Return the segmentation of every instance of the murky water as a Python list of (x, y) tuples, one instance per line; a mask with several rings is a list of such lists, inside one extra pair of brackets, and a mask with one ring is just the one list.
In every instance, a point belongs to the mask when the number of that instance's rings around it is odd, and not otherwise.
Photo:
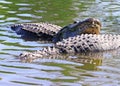
[(21, 52), (38, 50), (51, 45), (50, 43), (44, 43), (41, 41), (26, 41), (20, 38), (20, 36), (15, 33), (9, 28), (7, 27), (11, 24), (29, 22), (47, 22), (55, 24), (62, 26), (64, 26), (76, 20), (81, 20), (85, 19), (89, 17), (94, 17), (99, 19), (102, 23), (102, 29), (101, 33), (106, 33), (119, 34), (120, 32), (120, 1), (118, 0), (91, 0), (87, 1), (83, 0), (41, 0), (37, 1), (33, 0), (0, 0), (0, 85), (3, 86), (38, 86), (58, 86), (62, 85), (67, 86), (120, 86), (120, 56), (119, 52), (120, 50), (112, 52), (107, 52), (98, 54), (90, 55), (84, 55), (68, 56), (68, 58), (56, 58), (52, 59), (48, 58), (44, 59), (40, 59), (32, 63), (24, 63), (17, 59), (16, 58)]

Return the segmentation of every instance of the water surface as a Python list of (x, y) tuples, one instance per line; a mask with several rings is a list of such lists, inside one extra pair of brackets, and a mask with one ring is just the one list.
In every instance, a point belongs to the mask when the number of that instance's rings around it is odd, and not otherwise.
[(32, 51), (41, 49), (44, 47), (51, 46), (51, 43), (47, 42), (37, 41), (27, 41), (23, 39), (19, 38), (21, 37), (15, 33), (9, 28), (8, 28), (10, 24), (20, 23), (33, 22), (47, 22), (55, 24), (62, 26), (64, 26), (74, 21), (81, 20), (91, 17), (98, 18), (102, 23), (102, 29), (101, 33), (105, 33), (118, 34), (120, 33), (120, 1), (118, 0), (91, 0), (87, 1), (83, 0), (41, 0), (37, 1), (33, 0), (0, 0), (0, 85), (3, 86), (14, 86), (12, 85), (19, 86), (58, 86), (62, 85), (71, 86), (119, 86), (120, 84), (120, 58), (119, 49), (118, 51), (101, 53), (96, 55), (97, 54), (91, 55), (82, 55), (70, 56), (69, 55), (67, 59), (64, 59), (64, 56), (60, 58), (51, 59), (49, 58), (44, 59), (40, 59), (32, 63), (24, 63), (17, 59), (16, 58), (19, 54), (25, 51)]

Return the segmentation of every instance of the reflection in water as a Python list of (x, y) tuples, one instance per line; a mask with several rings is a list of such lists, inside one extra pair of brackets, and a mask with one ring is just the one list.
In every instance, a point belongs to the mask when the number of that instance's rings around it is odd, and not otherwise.
[(101, 33), (118, 33), (119, 35), (120, 29), (119, 30), (120, 26), (119, 27), (120, 21), (120, 9), (119, 11), (120, 5), (120, 1), (118, 0), (91, 0), (87, 1), (83, 0), (41, 0), (37, 1), (33, 0), (0, 0), (0, 85), (3, 86), (27, 86), (29, 85), (34, 86), (32, 85), (39, 86), (41, 85), (46, 86), (51, 86), (49, 85), (56, 86), (63, 85), (74, 86), (78, 86), (82, 85), (89, 86), (94, 86), (98, 85), (103, 86), (103, 85), (112, 86), (119, 86), (120, 84), (119, 82), (120, 78), (120, 66), (119, 68), (120, 62), (119, 58), (120, 60), (119, 50), (117, 55), (114, 51), (114, 55), (113, 56), (112, 52), (108, 53), (94, 54), (90, 55), (75, 55), (57, 56), (60, 58), (55, 57), (55, 58), (50, 57), (45, 59), (39, 59), (32, 63), (23, 63), (18, 60), (20, 59), (16, 59), (16, 56), (18, 56), (20, 52), (29, 51), (39, 50), (45, 47), (53, 45), (47, 42), (37, 41), (30, 41), (21, 39), (20, 36), (15, 34), (14, 32), (9, 29), (11, 28), (5, 28), (10, 24), (28, 22), (48, 22), (62, 26), (68, 25), (70, 23), (74, 21), (72, 20), (81, 20), (89, 17), (93, 17), (97, 18), (101, 20), (103, 25), (103, 29)]
[[(98, 68), (96, 67), (102, 65), (102, 60), (103, 58), (102, 53), (91, 54), (93, 53), (91, 53), (86, 55), (85, 54), (81, 55), (82, 54), (74, 55), (70, 55), (72, 54), (66, 55), (57, 55), (53, 56), (55, 55), (51, 56), (37, 59), (34, 61), (32, 62), (43, 62), (41, 63), (46, 62), (52, 62), (50, 61), (54, 62), (52, 61), (56, 62), (57, 60), (57, 63), (67, 64), (66, 63), (70, 64), (68, 63), (73, 64), (79, 65), (78, 66), (75, 67), (78, 68), (88, 70), (97, 70)], [(31, 60), (29, 59), (25, 59), (27, 60), (22, 60), (22, 62), (29, 62), (30, 61), (31, 63)], [(82, 63), (84, 65), (80, 66)], [(100, 56), (98, 55), (100, 54)], [(67, 61), (69, 62), (66, 62)]]
[[(59, 54), (60, 55), (56, 54), (58, 55), (53, 54), (53, 55), (42, 57), (44, 58), (39, 57), (41, 58), (36, 57), (36, 59), (29, 58), (23, 59), (20, 60), (23, 62), (50, 62), (54, 60), (63, 60), (60, 62), (64, 63), (64, 60), (67, 61), (73, 62), (74, 64), (77, 63), (81, 63), (85, 65), (79, 67), (77, 68), (81, 68), (87, 70), (96, 70), (100, 69), (96, 67), (99, 66), (101, 66), (104, 58), (109, 57), (119, 56), (120, 55), (119, 51), (120, 49), (116, 50), (115, 50), (100, 52), (93, 52), (95, 53), (91, 52), (84, 53), (78, 54), (67, 54), (63, 55)], [(59, 63), (58, 61), (57, 63)]]

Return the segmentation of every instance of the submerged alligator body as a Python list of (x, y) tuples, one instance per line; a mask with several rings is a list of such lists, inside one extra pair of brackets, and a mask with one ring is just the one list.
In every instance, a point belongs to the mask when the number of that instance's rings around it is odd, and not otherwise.
[[(71, 53), (80, 53), (84, 52), (84, 53), (88, 52), (92, 52), (103, 51), (116, 49), (120, 47), (120, 35), (103, 34), (99, 35), (101, 26), (101, 24), (99, 20), (92, 18), (90, 18), (83, 21), (74, 23), (69, 25), (62, 28), (58, 26), (50, 24), (50, 27), (49, 24), (44, 23), (44, 26), (42, 23), (38, 24), (30, 23), (32, 24), (19, 24), (11, 26), (11, 28), (15, 30), (17, 32), (21, 34), (20, 32), (23, 30), (31, 32), (36, 34), (41, 37), (50, 36), (51, 36), (51, 40), (55, 43), (53, 47), (44, 48), (41, 50), (40, 50), (33, 52), (27, 52), (20, 54), (19, 58), (22, 59), (35, 59), (43, 57), (47, 57), (51, 55)], [(24, 35), (23, 32), (22, 35)]]

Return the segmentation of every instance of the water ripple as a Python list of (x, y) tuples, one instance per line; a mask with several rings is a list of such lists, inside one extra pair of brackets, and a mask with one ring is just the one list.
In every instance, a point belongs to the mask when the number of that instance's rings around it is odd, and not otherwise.
[(2, 0), (0, 2), (0, 3), (7, 4), (11, 4), (13, 3), (8, 1)]
[(64, 26), (70, 23), (74, 20), (82, 20), (89, 17), (94, 17), (99, 19), (102, 23), (102, 29), (101, 33), (110, 33), (119, 34), (120, 32), (120, 9), (119, 11), (120, 5), (120, 0), (97, 0), (93, 1), (77, 0), (57, 0), (53, 2), (49, 0), (41, 0), (36, 2), (33, 0), (22, 0), (18, 1), (12, 0), (0, 0), (0, 11), (1, 9), (0, 16), (0, 85), (3, 86), (42, 86), (56, 86), (60, 85), (77, 86), (112, 86), (119, 86), (120, 84), (119, 79), (120, 81), (120, 61), (119, 59), (120, 55), (118, 54), (113, 55), (112, 53), (108, 54), (105, 54), (105, 58), (103, 58), (103, 54), (101, 55), (96, 55), (87, 57), (87, 58), (81, 55), (74, 58), (71, 56), (67, 59), (62, 56), (61, 58), (51, 58), (50, 60), (51, 55), (49, 58), (43, 59), (39, 59), (32, 63), (25, 63), (16, 58), (21, 52), (28, 51), (40, 50), (44, 47), (51, 46), (53, 46), (53, 44), (47, 42), (37, 41), (28, 41), (23, 39), (18, 35), (11, 30), (9, 25), (17, 23), (36, 22), (48, 22), (62, 26)]

